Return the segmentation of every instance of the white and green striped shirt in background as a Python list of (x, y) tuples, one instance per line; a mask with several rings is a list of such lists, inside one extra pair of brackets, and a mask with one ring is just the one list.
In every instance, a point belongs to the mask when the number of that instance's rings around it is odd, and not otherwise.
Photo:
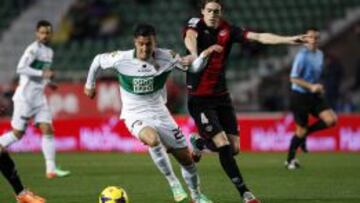
[(53, 50), (49, 47), (37, 41), (35, 41), (27, 47), (19, 61), (17, 68), (17, 72), (20, 76), (19, 85), (14, 95), (13, 100), (16, 101), (23, 101), (33, 106), (40, 106), (46, 102), (44, 92), (45, 86), (48, 81), (45, 81), (42, 77), (43, 72), (42, 70), (46, 68), (50, 68), (53, 60)]

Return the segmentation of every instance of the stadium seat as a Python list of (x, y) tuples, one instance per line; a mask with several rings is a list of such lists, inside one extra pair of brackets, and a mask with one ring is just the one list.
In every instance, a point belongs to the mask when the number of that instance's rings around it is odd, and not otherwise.
[[(66, 57), (71, 57), (82, 50), (92, 50), (90, 51), (85, 51), (78, 60), (78, 69), (87, 68), (89, 61), (93, 58), (94, 54), (115, 49), (126, 49), (132, 47), (132, 27), (139, 22), (147, 22), (155, 25), (158, 33), (158, 40), (160, 45), (175, 49), (178, 51), (184, 51), (184, 47), (181, 36), (181, 31), (184, 24), (189, 18), (194, 16), (194, 9), (189, 1), (169, 0), (165, 1), (161, 0), (152, 0), (151, 3), (141, 4), (131, 0), (125, 0), (121, 4), (116, 0), (106, 0), (113, 10), (113, 11), (121, 14), (121, 20), (124, 28), (120, 36), (107, 39), (85, 39), (81, 46), (75, 41), (70, 41), (63, 45), (57, 45), (55, 51), (63, 55), (54, 62), (60, 66), (68, 67), (64, 61), (69, 61)], [(225, 0), (225, 15), (236, 25), (243, 26), (257, 30), (262, 31), (274, 32), (286, 35), (302, 33), (306, 28), (315, 26), (321, 29), (325, 29), (330, 21), (344, 16), (346, 9), (360, 6), (360, 1), (356, 0), (304, 0), (300, 1), (296, 0), (277, 0), (275, 1), (263, 0), (239, 1)], [(257, 58), (239, 60), (239, 53), (233, 53), (230, 57), (230, 68), (240, 69), (240, 65), (245, 71), (252, 66), (256, 66)], [(262, 55), (269, 56), (283, 56), (286, 52), (286, 47), (276, 47), (266, 50)], [(69, 47), (69, 50), (61, 48), (62, 46)]]

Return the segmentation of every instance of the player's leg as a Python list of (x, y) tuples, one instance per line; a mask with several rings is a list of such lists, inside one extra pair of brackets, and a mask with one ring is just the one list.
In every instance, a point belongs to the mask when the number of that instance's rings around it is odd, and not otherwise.
[(240, 139), (239, 135), (229, 134), (227, 134), (227, 136), (229, 140), (232, 147), (233, 153), (233, 155), (235, 155), (239, 154), (240, 150)]
[(319, 120), (310, 126), (309, 126), (308, 130), (307, 135), (309, 135), (314, 132), (318, 131), (335, 126), (337, 122), (337, 117), (335, 113), (332, 109), (325, 109), (318, 114)]
[(2, 173), (12, 187), (14, 191), (17, 195), (21, 193), (24, 189), (24, 187), (19, 177), (13, 161), (9, 155), (5, 150), (5, 148), (1, 148), (0, 146), (0, 169)]
[(12, 130), (0, 136), (0, 145), (5, 148), (9, 146), (17, 141), (22, 138), (24, 134), (29, 120), (31, 116), (31, 111), (29, 107), (25, 104), (21, 102), (14, 102), (14, 109), (11, 122)]
[(198, 175), (197, 169), (195, 164), (191, 157), (189, 149), (186, 147), (184, 148), (171, 150), (171, 152), (178, 162), (180, 162), (182, 175), (185, 181), (188, 186), (192, 198), (194, 202), (195, 203), (212, 203), (212, 201), (205, 196), (205, 195), (201, 193), (200, 186), (200, 179)]
[(0, 170), (3, 175), (12, 187), (16, 195), (17, 201), (20, 203), (28, 203), (26, 202), (35, 203), (44, 203), (45, 201), (44, 199), (40, 197), (35, 195), (29, 191), (25, 189), (18, 174), (16, 169), (15, 164), (10, 156), (5, 150), (5, 149), (0, 147)]
[(70, 171), (66, 171), (59, 168), (56, 164), (56, 149), (54, 136), (52, 124), (50, 123), (38, 123), (37, 125), (42, 133), (42, 140), (41, 144), (42, 152), (45, 160), (46, 174), (47, 179), (51, 179), (59, 177), (65, 177), (69, 175), (70, 175)]
[(304, 142), (300, 145), (301, 149), (305, 152), (308, 152), (306, 144), (306, 138), (308, 136), (317, 131), (318, 131), (334, 126), (337, 122), (337, 118), (336, 114), (331, 108), (328, 103), (324, 100), (324, 98), (318, 96), (314, 96), (313, 98), (312, 96), (312, 101), (313, 106), (311, 109), (311, 114), (320, 119), (309, 127), (306, 136), (304, 139)]
[(224, 131), (221, 132), (213, 136), (212, 140), (218, 149), (219, 157), (220, 162), (223, 169), (234, 185), (238, 191), (245, 202), (251, 202), (249, 201), (258, 202), (254, 196), (250, 191), (246, 185), (242, 176), (239, 168), (233, 155), (233, 150), (227, 137)]
[(15, 129), (12, 130), (7, 132), (0, 136), (0, 146), (6, 148), (12, 144), (16, 142), (23, 137), (24, 133), (24, 131)]
[(210, 122), (208, 117), (212, 117), (217, 118), (217, 114), (215, 108), (215, 102), (201, 101), (203, 100), (195, 97), (190, 97), (188, 101), (188, 108), (190, 115), (193, 119), (198, 129), (199, 133), (192, 133), (190, 136), (190, 143), (192, 147), (192, 151), (191, 155), (192, 155), (194, 161), (196, 162), (200, 161), (201, 153), (204, 148), (207, 148), (211, 150), (216, 150), (211, 145), (212, 143), (211, 138), (208, 133), (214, 130), (213, 124)]
[(253, 196), (249, 191), (244, 181), (235, 159), (233, 155), (233, 149), (231, 145), (227, 135), (225, 133), (218, 117), (219, 113), (216, 108), (218, 100), (213, 102), (209, 102), (212, 104), (203, 105), (195, 103), (196, 104), (189, 105), (189, 110), (196, 124), (200, 134), (203, 138), (212, 141), (206, 143), (214, 145), (219, 155), (219, 160), (223, 169), (243, 198), (247, 197), (248, 195), (250, 200)]
[(154, 163), (160, 171), (165, 177), (169, 184), (172, 190), (173, 195), (175, 202), (181, 202), (187, 199), (188, 197), (180, 182), (176, 176), (173, 170), (172, 166), (165, 148), (162, 144), (158, 133), (151, 123), (151, 121), (130, 119), (125, 121), (126, 125), (130, 132), (146, 145), (149, 146), (148, 150), (151, 157)]
[(291, 92), (290, 97), (290, 108), (294, 118), (296, 124), (296, 128), (293, 136), (291, 139), (288, 150), (288, 155), (285, 164), (288, 169), (295, 169), (299, 167), (298, 161), (295, 159), (297, 150), (301, 145), (305, 146), (306, 139), (305, 138), (308, 128), (308, 118), (312, 108), (313, 102), (311, 96), (295, 92)]
[(41, 145), (43, 154), (44, 155), (46, 171), (46, 178), (51, 179), (59, 177), (65, 177), (70, 175), (72, 173), (69, 171), (63, 170), (56, 166), (56, 148), (54, 136), (54, 131), (52, 123), (52, 117), (50, 109), (48, 105), (46, 104), (45, 104), (39, 108), (38, 107), (35, 111), (35, 116), (34, 118), (36, 126), (39, 128), (42, 133), (42, 141)]
[(298, 160), (296, 158), (296, 152), (298, 148), (304, 141), (305, 136), (307, 132), (307, 128), (306, 128), (305, 124), (301, 124), (297, 123), (296, 126), (295, 133), (292, 138), (290, 142), (290, 146), (289, 146), (287, 159), (285, 163), (286, 167), (290, 170), (296, 169), (300, 167)]
[(191, 198), (193, 199), (194, 203), (211, 203), (213, 202), (200, 192), (200, 182), (196, 167), (194, 162), (190, 154), (189, 148), (188, 148), (185, 137), (175, 121), (171, 116), (169, 112), (160, 117), (156, 127), (158, 131), (161, 140), (162, 140), (163, 144), (167, 146), (170, 151), (181, 166), (182, 175), (187, 185), (191, 194)]
[(219, 121), (229, 140), (232, 148), (233, 152), (234, 155), (238, 154), (240, 150), (240, 144), (239, 131), (238, 124), (234, 107), (233, 107), (231, 99), (229, 95), (227, 95), (220, 101), (219, 101), (217, 106), (216, 107), (218, 117)]

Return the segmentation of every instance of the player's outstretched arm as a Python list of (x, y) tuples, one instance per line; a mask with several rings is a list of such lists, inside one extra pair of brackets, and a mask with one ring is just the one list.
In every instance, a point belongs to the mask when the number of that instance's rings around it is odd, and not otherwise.
[(259, 42), (263, 44), (302, 44), (307, 42), (307, 35), (303, 34), (304, 35), (288, 36), (283, 36), (270, 33), (263, 33), (249, 32), (247, 35), (247, 39)]

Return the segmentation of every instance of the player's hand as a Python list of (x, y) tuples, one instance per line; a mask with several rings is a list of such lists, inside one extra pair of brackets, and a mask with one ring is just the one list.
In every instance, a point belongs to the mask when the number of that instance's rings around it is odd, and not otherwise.
[(84, 94), (91, 99), (95, 98), (96, 94), (96, 89), (94, 88), (88, 89), (90, 88), (84, 88)]
[(325, 92), (324, 86), (321, 84), (313, 84), (310, 89), (311, 92), (314, 93), (320, 94), (324, 94)]
[(189, 55), (185, 56), (180, 59), (180, 62), (183, 66), (187, 66), (191, 65), (196, 58), (196, 57), (192, 55)]
[(289, 43), (292, 44), (303, 44), (308, 42), (308, 35), (304, 34), (303, 34), (301, 35), (300, 35), (289, 37)]
[(49, 69), (44, 69), (43, 72), (42, 77), (45, 79), (49, 79), (50, 80), (54, 78), (55, 74), (55, 72), (53, 70)]
[(211, 54), (215, 52), (217, 53), (221, 53), (223, 51), (223, 47), (217, 44), (216, 44), (214, 45), (213, 45), (204, 50), (201, 54), (205, 57), (207, 57)]

